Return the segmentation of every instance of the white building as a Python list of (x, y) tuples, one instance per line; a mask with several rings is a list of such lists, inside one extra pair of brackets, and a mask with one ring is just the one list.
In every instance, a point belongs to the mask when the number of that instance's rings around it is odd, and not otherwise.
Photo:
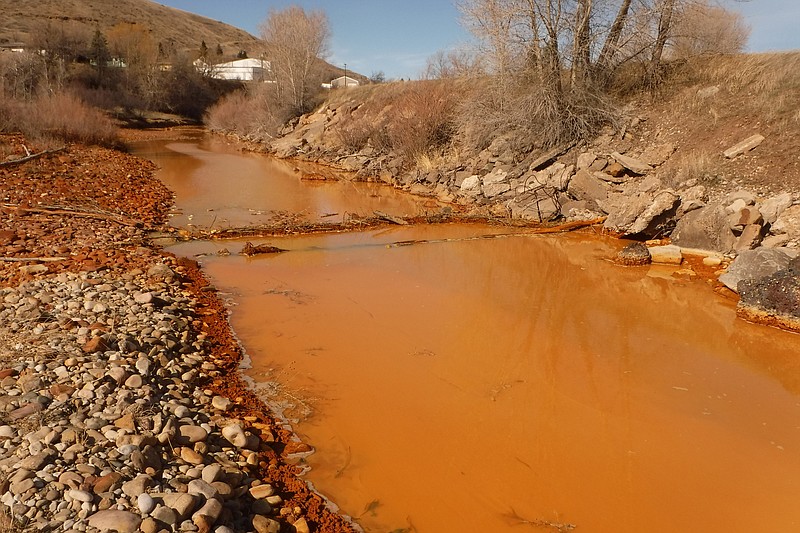
[(219, 64), (210, 65), (197, 61), (195, 63), (196, 67), (200, 70), (207, 73), (211, 77), (217, 79), (247, 81), (267, 81), (271, 70), (271, 65), (269, 61), (255, 58), (247, 58)]
[(356, 87), (360, 85), (358, 80), (348, 76), (342, 76), (335, 79), (330, 82), (330, 86), (333, 88), (352, 87)]

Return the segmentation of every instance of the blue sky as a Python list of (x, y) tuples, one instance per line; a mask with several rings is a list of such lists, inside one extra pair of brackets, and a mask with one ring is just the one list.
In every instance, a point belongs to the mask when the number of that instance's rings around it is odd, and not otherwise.
[[(259, 34), (258, 25), (265, 20), (270, 8), (280, 9), (293, 5), (299, 5), (307, 9), (321, 9), (328, 15), (332, 32), (331, 54), (328, 60), (332, 63), (368, 75), (382, 70), (388, 78), (418, 78), (425, 66), (427, 58), (438, 51), (456, 47), (469, 41), (469, 34), (459, 25), (459, 14), (452, 0), (168, 0), (160, 0), (159, 3), (195, 13), (239, 27), (255, 35)], [(725, 7), (742, 12), (752, 29), (749, 45), (749, 51), (763, 51), (800, 49), (800, 0), (722, 0)]]

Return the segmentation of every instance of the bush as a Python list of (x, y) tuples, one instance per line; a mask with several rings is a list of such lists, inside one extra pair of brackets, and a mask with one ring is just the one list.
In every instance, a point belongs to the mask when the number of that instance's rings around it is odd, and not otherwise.
[(282, 104), (275, 93), (274, 87), (263, 84), (249, 92), (244, 90), (233, 93), (226, 96), (208, 110), (204, 117), (204, 124), (212, 130), (225, 133), (233, 133), (252, 140), (265, 140), (275, 136), (284, 123), (292, 116), (287, 104)]
[(0, 122), (0, 129), (4, 131), (17, 131), (33, 139), (52, 139), (64, 142), (78, 142), (91, 145), (115, 146), (119, 143), (117, 127), (100, 111), (89, 106), (76, 96), (68, 93), (41, 96), (30, 102), (23, 102), (6, 99), (0, 103), (0, 116), (5, 117)]
[(457, 102), (451, 87), (446, 83), (439, 81), (422, 81), (408, 84), (406, 89), (399, 96), (387, 114), (387, 127), (389, 140), (393, 149), (410, 162), (421, 156), (430, 155), (446, 146), (451, 140), (455, 131), (455, 114)]

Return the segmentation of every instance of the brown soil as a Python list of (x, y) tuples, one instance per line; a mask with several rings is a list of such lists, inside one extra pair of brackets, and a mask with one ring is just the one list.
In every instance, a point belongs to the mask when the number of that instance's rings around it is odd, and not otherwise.
[[(172, 195), (153, 175), (155, 168), (150, 162), (112, 150), (69, 145), (63, 152), (47, 155), (25, 163), (0, 166), (0, 214), (0, 286), (13, 286), (38, 276), (50, 276), (62, 271), (106, 271), (120, 274), (138, 268), (145, 269), (164, 254), (148, 245), (145, 230), (160, 229), (172, 203)], [(300, 475), (299, 456), (311, 449), (296, 439), (245, 384), (238, 372), (242, 352), (228, 325), (225, 307), (194, 262), (173, 258), (186, 287), (197, 300), (195, 327), (211, 338), (209, 358), (226, 371), (224, 376), (203, 386), (234, 401), (232, 415), (245, 421), (271, 445), (263, 451), (260, 464), (262, 477), (277, 488), (285, 503), (281, 511), (282, 531), (295, 531), (290, 524), (300, 516), (304, 516), (315, 533), (356, 531), (349, 521), (332, 510), (321, 496), (312, 491)], [(29, 144), (20, 136), (4, 135), (0, 137), (0, 150), (10, 161), (27, 155), (24, 146), (34, 153), (41, 147)], [(45, 272), (29, 272), (29, 265), (44, 265)], [(44, 262), (39, 258), (62, 258), (58, 261)]]

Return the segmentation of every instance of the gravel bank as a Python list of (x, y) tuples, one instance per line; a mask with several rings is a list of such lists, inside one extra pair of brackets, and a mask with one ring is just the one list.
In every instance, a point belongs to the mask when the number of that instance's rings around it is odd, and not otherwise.
[[(28, 531), (214, 531), (221, 532), (353, 531), (350, 521), (340, 516), (299, 477), (298, 458), (311, 449), (295, 439), (244, 384), (237, 373), (240, 350), (229, 329), (224, 307), (195, 264), (162, 254), (147, 245), (146, 231), (159, 228), (169, 205), (169, 193), (152, 176), (151, 164), (117, 152), (71, 146), (66, 152), (0, 170), (0, 191), (4, 199), (0, 224), (0, 410), (0, 529)], [(0, 137), (6, 152), (22, 142), (18, 138)]]

